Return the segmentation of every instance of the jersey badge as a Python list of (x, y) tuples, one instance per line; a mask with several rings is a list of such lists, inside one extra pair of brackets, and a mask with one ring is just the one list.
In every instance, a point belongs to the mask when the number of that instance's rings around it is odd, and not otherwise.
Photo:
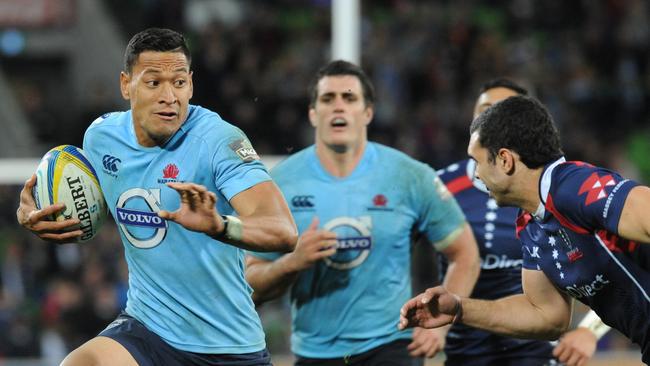
[(293, 210), (296, 211), (315, 211), (315, 201), (314, 203), (315, 197), (312, 195), (296, 195), (291, 198), (290, 202)]
[(115, 178), (117, 177), (117, 173), (120, 167), (121, 161), (122, 160), (114, 156), (107, 154), (103, 156), (102, 160), (103, 170), (106, 174)]
[(178, 167), (174, 164), (173, 163), (169, 163), (162, 169), (163, 177), (160, 179), (158, 179), (158, 183), (163, 184), (170, 182), (178, 182), (177, 178), (180, 171)]
[(388, 198), (383, 194), (380, 193), (375, 195), (372, 199), (372, 206), (369, 206), (367, 209), (371, 211), (393, 211), (393, 208), (388, 207)]
[(232, 151), (235, 152), (240, 159), (245, 162), (249, 162), (260, 159), (258, 155), (252, 146), (252, 144), (246, 139), (239, 139), (230, 143), (229, 146)]
[(587, 193), (585, 200), (585, 204), (587, 206), (608, 196), (606, 189), (606, 187), (615, 186), (616, 182), (612, 176), (613, 175), (598, 176), (598, 174), (594, 172), (591, 176), (584, 181), (579, 190), (578, 194), (581, 195)]

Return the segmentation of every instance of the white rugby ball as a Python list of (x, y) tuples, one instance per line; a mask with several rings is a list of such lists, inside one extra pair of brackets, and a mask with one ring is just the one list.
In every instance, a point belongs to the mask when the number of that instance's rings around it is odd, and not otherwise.
[(85, 242), (93, 238), (107, 217), (107, 206), (98, 179), (96, 172), (82, 150), (72, 145), (61, 145), (50, 150), (44, 155), (36, 171), (37, 180), (32, 192), (38, 208), (40, 209), (59, 202), (65, 203), (66, 208), (51, 219), (59, 221), (71, 218), (76, 218), (80, 220), (80, 225), (70, 228), (70, 230), (81, 229), (83, 233), (78, 241)]

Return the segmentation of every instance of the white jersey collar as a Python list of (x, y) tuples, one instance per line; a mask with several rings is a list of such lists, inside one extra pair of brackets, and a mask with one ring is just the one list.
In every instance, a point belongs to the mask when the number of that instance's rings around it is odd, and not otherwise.
[(485, 193), (489, 193), (489, 191), (485, 185), (480, 179), (476, 177), (476, 164), (475, 160), (471, 159), (468, 159), (468, 162), (466, 166), (466, 174), (467, 176), (471, 181), (475, 188)]
[(540, 203), (537, 209), (533, 215), (539, 220), (543, 219), (545, 212), (545, 206), (548, 196), (550, 189), (551, 183), (552, 173), (555, 167), (562, 163), (566, 162), (565, 157), (561, 157), (545, 167), (543, 173), (539, 182)]

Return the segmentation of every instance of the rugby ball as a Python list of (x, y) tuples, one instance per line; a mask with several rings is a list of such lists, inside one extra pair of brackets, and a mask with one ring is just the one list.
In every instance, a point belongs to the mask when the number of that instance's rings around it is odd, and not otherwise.
[(62, 145), (49, 150), (42, 158), (36, 170), (36, 183), (32, 192), (36, 205), (40, 209), (59, 202), (65, 203), (66, 208), (50, 219), (60, 221), (71, 218), (76, 218), (80, 220), (80, 224), (69, 230), (79, 229), (84, 231), (78, 242), (86, 242), (95, 236), (107, 216), (107, 206), (98, 179), (96, 172), (82, 150), (72, 145)]

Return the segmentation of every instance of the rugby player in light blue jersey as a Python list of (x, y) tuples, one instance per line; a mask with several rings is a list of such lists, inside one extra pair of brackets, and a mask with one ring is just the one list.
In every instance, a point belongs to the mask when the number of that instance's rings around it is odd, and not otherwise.
[(411, 294), (410, 264), (411, 236), (413, 232), (424, 234), (450, 261), (444, 286), (469, 295), (479, 271), (476, 243), (457, 203), (431, 168), (391, 148), (367, 141), (367, 126), (373, 118), (374, 94), (371, 82), (359, 67), (344, 61), (334, 61), (320, 70), (312, 84), (309, 117), (315, 129), (315, 144), (293, 155), (273, 169), (272, 175), (288, 201), (301, 235), (294, 253), (248, 253), (246, 278), (254, 289), (253, 299), (260, 302), (276, 297), (290, 287), (292, 311), (292, 350), (297, 356), (296, 365), (422, 365), (424, 356), (432, 355), (441, 347), (434, 332), (418, 329), (412, 332), (397, 332), (396, 321), (400, 306)]
[[(63, 365), (270, 365), (270, 357), (266, 349), (263, 330), (244, 277), (244, 249), (267, 251), (290, 251), (297, 239), (295, 226), (286, 203), (244, 134), (209, 110), (188, 104), (192, 94), (192, 74), (190, 70), (190, 54), (182, 34), (169, 30), (152, 28), (136, 34), (130, 41), (125, 54), (125, 69), (120, 76), (121, 93), (131, 104), (130, 111), (110, 113), (98, 118), (86, 131), (83, 148), (96, 170), (107, 202), (119, 228), (129, 269), (129, 289), (126, 311), (96, 337), (75, 350), (63, 361)], [(73, 219), (58, 223), (43, 221), (47, 215), (62, 209), (60, 203), (37, 211), (29, 194), (34, 183), (33, 178), (25, 184), (18, 213), (19, 222), (45, 239), (66, 243), (82, 234), (79, 230), (61, 234), (62, 229), (78, 224)]]
[(453, 321), (508, 336), (541, 339), (557, 339), (570, 323), (573, 298), (587, 305), (608, 325), (618, 330), (641, 348), (642, 360), (647, 364), (650, 360), (650, 272), (629, 252), (639, 245), (650, 245), (650, 217), (646, 214), (650, 203), (650, 188), (624, 178), (615, 172), (582, 162), (565, 162), (559, 135), (549, 111), (533, 97), (512, 96), (486, 109), (471, 123), (468, 153), (476, 163), (476, 175), (486, 186), (498, 205), (520, 207), (520, 214), (517, 220), (517, 234), (522, 244), (523, 260), (522, 281), (523, 293), (492, 300), (462, 298), (441, 287), (431, 288), (407, 302), (401, 310), (400, 327), (419, 326), (429, 327), (444, 326)]

